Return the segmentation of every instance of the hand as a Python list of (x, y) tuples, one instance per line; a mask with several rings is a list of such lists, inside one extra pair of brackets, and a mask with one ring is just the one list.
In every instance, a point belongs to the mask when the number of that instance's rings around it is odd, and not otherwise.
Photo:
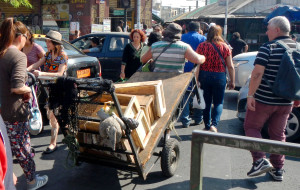
[(293, 107), (300, 107), (300, 100), (295, 100), (297, 101), (294, 101)]
[(41, 72), (42, 71), (36, 70), (34, 70), (33, 73), (36, 77), (39, 77)]
[(29, 101), (32, 97), (32, 93), (30, 92), (23, 94), (23, 102), (28, 103)]
[(125, 74), (126, 73), (122, 72), (121, 71), (120, 76), (121, 79), (125, 79)]
[(255, 111), (255, 99), (252, 97), (248, 97), (247, 100), (247, 106), (249, 110), (254, 111)]
[(235, 87), (235, 83), (232, 81), (230, 81), (228, 85), (227, 84), (227, 88), (230, 90), (233, 90)]

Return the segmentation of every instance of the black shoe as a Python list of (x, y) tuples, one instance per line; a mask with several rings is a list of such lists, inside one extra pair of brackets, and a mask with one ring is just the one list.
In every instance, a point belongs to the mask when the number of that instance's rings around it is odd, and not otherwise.
[(194, 125), (200, 125), (204, 123), (202, 119), (200, 122), (195, 122)]
[(283, 169), (273, 168), (273, 169), (269, 171), (269, 173), (273, 178), (275, 181), (283, 181), (283, 174), (284, 170)]
[(50, 154), (57, 150), (57, 145), (52, 149), (51, 150), (48, 146), (47, 149), (42, 153), (45, 154)]
[(272, 164), (266, 159), (264, 158), (262, 158), (254, 162), (252, 167), (250, 171), (247, 174), (248, 177), (251, 177), (260, 175), (269, 171), (273, 168)]

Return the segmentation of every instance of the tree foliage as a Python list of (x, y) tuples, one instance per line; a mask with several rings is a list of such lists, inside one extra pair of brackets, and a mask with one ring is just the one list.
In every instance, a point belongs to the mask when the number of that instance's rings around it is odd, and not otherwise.
[(30, 2), (28, 1), (30, 0), (0, 0), (1, 1), (5, 1), (3, 2), (10, 3), (13, 7), (17, 8), (21, 6), (23, 6), (27, 7), (32, 8), (32, 6)]

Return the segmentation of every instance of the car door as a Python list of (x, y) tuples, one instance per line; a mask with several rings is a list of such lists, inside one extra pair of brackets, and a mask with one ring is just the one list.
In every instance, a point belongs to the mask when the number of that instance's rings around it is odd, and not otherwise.
[(126, 45), (130, 42), (129, 37), (130, 36), (122, 35), (110, 35), (112, 36), (107, 36), (105, 46), (105, 55), (103, 59), (101, 59), (102, 75), (103, 79), (109, 79), (115, 81), (119, 80), (121, 64), (122, 60), (123, 52)]

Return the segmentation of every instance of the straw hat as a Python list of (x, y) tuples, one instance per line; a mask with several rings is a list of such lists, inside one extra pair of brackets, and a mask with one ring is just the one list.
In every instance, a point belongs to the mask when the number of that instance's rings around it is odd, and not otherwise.
[(51, 30), (46, 34), (46, 37), (45, 38), (57, 43), (62, 44), (62, 36), (59, 32)]

